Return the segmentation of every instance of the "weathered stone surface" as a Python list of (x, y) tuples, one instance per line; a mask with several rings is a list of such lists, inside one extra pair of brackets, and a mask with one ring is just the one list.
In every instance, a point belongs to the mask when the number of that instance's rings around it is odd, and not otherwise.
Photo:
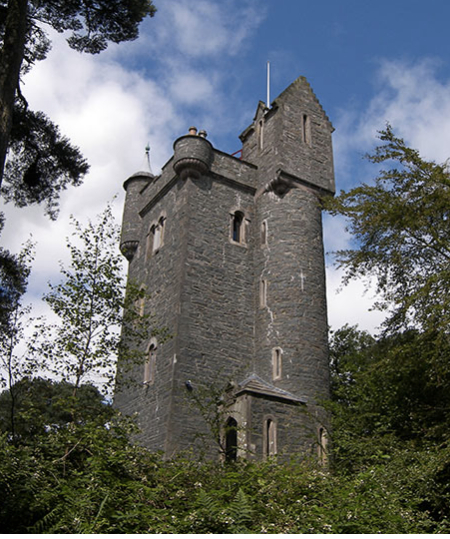
[[(198, 409), (192, 406), (192, 393), (207, 395), (212, 388), (233, 387), (224, 398), (223, 421), (232, 416), (238, 423), (238, 455), (260, 459), (272, 450), (285, 454), (314, 451), (317, 444), (317, 433), (326, 423), (326, 416), (317, 401), (327, 396), (329, 387), (325, 277), (320, 198), (325, 193), (335, 193), (331, 139), (332, 127), (305, 78), (299, 78), (276, 99), (270, 110), (260, 103), (253, 124), (241, 135), (243, 150), (241, 160), (214, 149), (203, 137), (190, 134), (175, 141), (175, 156), (167, 163), (158, 179), (137, 174), (127, 181), (122, 240), (123, 247), (129, 258), (129, 279), (147, 288), (151, 295), (146, 311), (155, 314), (155, 327), (166, 327), (172, 338), (157, 347), (155, 379), (151, 384), (143, 384), (143, 367), (136, 368), (130, 375), (137, 383), (135, 387), (125, 388), (118, 377), (115, 405), (126, 413), (138, 412), (142, 443), (154, 450), (163, 450), (168, 457), (181, 449), (199, 448), (199, 435), (205, 434), (207, 455), (217, 454), (217, 448)], [(162, 231), (161, 245), (152, 253), (152, 234), (159, 225)], [(279, 350), (281, 365), (276, 376), (273, 367), (274, 348)], [(261, 300), (262, 280), (266, 289), (265, 300)], [(260, 391), (254, 391), (257, 379)]]

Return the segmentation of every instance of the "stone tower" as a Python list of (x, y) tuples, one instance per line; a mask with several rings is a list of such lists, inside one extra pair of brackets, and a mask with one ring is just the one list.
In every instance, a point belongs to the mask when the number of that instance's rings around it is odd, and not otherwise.
[(155, 337), (142, 345), (147, 355), (147, 364), (134, 368), (129, 375), (137, 383), (131, 388), (122, 385), (120, 363), (114, 404), (125, 413), (138, 412), (142, 443), (152, 450), (162, 450), (168, 457), (184, 449), (205, 450), (211, 457), (219, 448), (198, 402), (208, 407), (209, 400), (223, 389), (223, 395), (212, 415), (219, 421), (220, 441), (227, 458), (263, 458), (271, 454), (320, 453), (325, 443), (326, 417), (319, 403), (329, 392), (325, 273), (320, 198), (335, 191), (330, 122), (305, 78), (300, 77), (275, 99), (270, 108), (260, 101), (253, 123), (241, 134), (242, 152), (241, 159), (215, 149), (203, 133), (194, 128), (174, 142), (174, 154), (157, 177), (141, 171), (125, 181), (126, 196), (120, 249), (129, 261), (129, 278), (145, 288), (151, 296), (144, 308), (155, 315), (155, 325), (166, 328), (172, 337), (161, 345)]

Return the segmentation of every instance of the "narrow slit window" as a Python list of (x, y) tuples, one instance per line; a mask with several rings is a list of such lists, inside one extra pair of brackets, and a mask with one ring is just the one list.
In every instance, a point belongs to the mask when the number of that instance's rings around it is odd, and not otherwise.
[(277, 380), (281, 378), (282, 374), (282, 352), (281, 348), (274, 348), (272, 351), (272, 370), (273, 380)]
[(277, 454), (276, 423), (271, 419), (267, 419), (265, 423), (265, 428), (264, 439), (265, 443), (264, 452), (267, 457), (273, 455)]
[(153, 251), (154, 237), (155, 228), (153, 225), (149, 230), (149, 231), (146, 238), (146, 261), (148, 261), (151, 257)]
[(258, 123), (258, 147), (261, 151), (263, 149), (264, 145), (264, 121), (261, 119)]
[(310, 123), (310, 119), (308, 115), (304, 114), (302, 117), (302, 140), (305, 144), (310, 145), (311, 145), (311, 136)]
[(265, 279), (261, 279), (260, 282), (260, 307), (263, 308), (267, 306), (267, 280)]
[(152, 342), (148, 349), (147, 356), (147, 360), (144, 366), (144, 384), (149, 385), (153, 384), (155, 380), (156, 364), (156, 358), (157, 346), (155, 342)]
[(322, 465), (327, 463), (327, 435), (326, 430), (322, 427), (320, 427), (318, 433), (318, 455), (319, 461)]
[(261, 246), (266, 246), (267, 244), (267, 222), (265, 219), (261, 224)]

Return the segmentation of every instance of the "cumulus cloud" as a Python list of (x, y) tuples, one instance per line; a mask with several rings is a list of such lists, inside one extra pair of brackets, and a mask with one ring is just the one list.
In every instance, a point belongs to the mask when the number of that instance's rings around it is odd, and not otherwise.
[(167, 55), (179, 54), (196, 59), (207, 57), (213, 57), (234, 55), (238, 53), (254, 30), (259, 26), (265, 16), (265, 9), (260, 7), (260, 3), (253, 0), (230, 0), (225, 3), (206, 0), (198, 0), (194, 3), (188, 0), (178, 0), (162, 5), (160, 10), (164, 17), (164, 23), (157, 27), (155, 38), (152, 43), (158, 54)]
[(395, 133), (405, 139), (406, 143), (415, 148), (426, 158), (444, 162), (449, 156), (450, 128), (450, 80), (442, 80), (439, 75), (439, 62), (431, 59), (424, 59), (415, 63), (390, 60), (380, 61), (374, 77), (374, 95), (364, 108), (353, 108), (351, 104), (340, 111), (336, 124), (335, 145), (337, 160), (337, 169), (346, 174), (349, 170), (349, 163), (354, 162), (356, 157), (371, 151), (377, 143), (377, 132), (383, 129), (387, 123), (391, 124)]
[[(439, 75), (439, 63), (430, 59), (423, 59), (415, 63), (390, 60), (380, 61), (374, 77), (374, 95), (363, 109), (350, 107), (342, 109), (337, 121), (334, 141), (336, 177), (338, 187), (347, 190), (364, 181), (368, 181), (376, 175), (376, 166), (363, 162), (362, 155), (371, 152), (378, 143), (377, 132), (383, 129), (388, 121), (396, 134), (404, 139), (408, 145), (418, 150), (424, 158), (442, 162), (450, 158), (450, 80), (442, 80)], [(330, 265), (328, 272), (328, 299), (330, 324), (336, 328), (351, 320), (358, 322), (363, 329), (374, 331), (383, 319), (382, 314), (368, 311), (374, 302), (373, 291), (363, 294), (364, 286), (356, 282), (339, 292), (340, 273)], [(345, 223), (340, 219), (328, 217), (325, 221), (325, 243), (329, 251), (348, 248), (352, 239), (345, 231)]]
[(212, 110), (216, 104), (229, 111), (224, 85), (227, 74), (226, 63), (252, 35), (264, 16), (256, 0), (231, 1), (226, 4), (215, 0), (200, 0), (194, 3), (183, 0), (176, 0), (159, 6), (157, 17), (142, 24), (140, 39), (133, 42), (110, 46), (103, 54), (95, 56), (79, 54), (68, 47), (63, 36), (50, 31), (53, 47), (46, 60), (37, 64), (26, 77), (22, 88), (32, 109), (44, 111), (83, 153), (92, 166), (81, 187), (67, 190), (61, 198), (60, 216), (57, 222), (50, 222), (40, 208), (31, 207), (19, 210), (9, 205), (2, 208), (6, 215), (6, 226), (1, 238), (2, 245), (16, 252), (31, 233), (37, 245), (36, 257), (29, 287), (29, 295), (32, 300), (42, 295), (48, 280), (54, 281), (59, 278), (59, 260), (67, 261), (65, 238), (72, 233), (68, 220), (71, 214), (84, 223), (95, 217), (116, 194), (113, 212), (120, 223), (123, 204), (122, 182), (134, 172), (146, 168), (145, 146), (150, 143), (152, 168), (156, 174), (171, 155), (173, 140), (187, 131), (195, 116), (200, 116), (203, 128), (215, 125)]

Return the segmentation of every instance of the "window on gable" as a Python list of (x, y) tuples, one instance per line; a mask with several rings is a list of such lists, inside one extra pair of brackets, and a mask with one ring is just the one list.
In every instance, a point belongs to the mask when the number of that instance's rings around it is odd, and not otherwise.
[(302, 142), (303, 142), (308, 145), (311, 145), (311, 135), (310, 118), (308, 115), (304, 114), (302, 117)]
[(257, 134), (258, 132), (258, 147), (261, 151), (264, 147), (264, 121), (262, 118), (258, 123)]
[(277, 380), (281, 378), (282, 374), (282, 352), (281, 348), (277, 347), (272, 350), (272, 374), (273, 380)]

